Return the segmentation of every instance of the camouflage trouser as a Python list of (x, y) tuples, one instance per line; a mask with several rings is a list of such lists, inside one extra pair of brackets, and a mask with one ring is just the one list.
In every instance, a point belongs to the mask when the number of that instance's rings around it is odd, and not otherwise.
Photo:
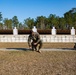
[(42, 41), (41, 41), (36, 45), (33, 44), (36, 42), (32, 42), (32, 50), (35, 51), (39, 51), (41, 49), (42, 45)]
[(76, 49), (76, 44), (75, 42), (74, 48)]

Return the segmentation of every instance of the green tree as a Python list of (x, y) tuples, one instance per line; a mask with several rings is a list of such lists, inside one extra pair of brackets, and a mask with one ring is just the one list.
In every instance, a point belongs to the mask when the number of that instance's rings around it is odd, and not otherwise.
[(76, 12), (74, 13), (73, 14), (73, 25), (71, 26), (74, 26), (76, 30)]
[(24, 26), (20, 21), (19, 25), (19, 29), (24, 29)]
[(30, 17), (24, 20), (24, 24), (30, 29), (32, 29), (32, 28), (34, 25), (34, 19), (33, 18), (31, 19)]
[(76, 8), (72, 8), (72, 9), (65, 13), (64, 15), (65, 21), (66, 19), (66, 24), (68, 25), (68, 29), (69, 28), (76, 25)]
[(13, 27), (15, 27), (19, 28), (19, 22), (17, 16), (14, 16), (12, 19)]
[(2, 14), (2, 13), (0, 11), (0, 24), (3, 19)]
[(0, 29), (3, 29), (3, 25), (2, 21), (3, 19), (1, 11), (0, 14)]
[(66, 22), (64, 18), (65, 17), (61, 17), (60, 19), (59, 17), (59, 27), (58, 25), (59, 29), (66, 29)]
[(3, 23), (0, 23), (0, 29), (3, 29)]
[(72, 14), (73, 24), (72, 27), (73, 25), (76, 29), (76, 8), (72, 8), (71, 12)]
[(5, 18), (3, 21), (4, 23), (4, 29), (12, 29), (12, 19)]
[(45, 24), (46, 20), (45, 22), (46, 18), (45, 16), (38, 16), (36, 19), (36, 24), (37, 28), (41, 29), (45, 29)]
[(66, 21), (67, 28), (69, 29), (71, 27), (72, 23), (72, 14), (70, 12), (66, 12), (68, 13), (64, 14), (64, 17)]
[(46, 28), (44, 29), (50, 29), (51, 27), (49, 23), (49, 19), (47, 18), (45, 18), (45, 26)]
[(58, 17), (54, 14), (55, 15), (51, 14), (50, 14), (48, 18), (50, 27), (52, 28), (54, 25), (57, 29), (58, 28), (59, 20), (58, 22), (59, 18), (60, 17)]

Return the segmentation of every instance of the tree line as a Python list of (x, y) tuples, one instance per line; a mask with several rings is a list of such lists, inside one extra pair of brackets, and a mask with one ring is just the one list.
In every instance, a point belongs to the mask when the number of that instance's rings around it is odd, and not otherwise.
[(51, 29), (54, 25), (56, 28), (57, 29), (71, 29), (71, 27), (74, 27), (76, 30), (76, 8), (72, 8), (72, 9), (66, 12), (65, 12), (63, 17), (56, 16), (55, 14), (51, 14), (47, 17), (43, 16), (37, 16), (37, 18), (36, 19), (32, 18), (29, 17), (29, 18), (24, 19), (23, 23), (19, 22), (18, 18), (16, 17), (18, 16), (14, 16), (12, 19), (4, 18), (3, 20), (2, 13), (1, 11), (0, 14), (0, 29), (14, 29), (12, 28), (17, 27), (19, 29), (30, 29), (34, 26), (36, 26), (38, 30), (39, 29)]

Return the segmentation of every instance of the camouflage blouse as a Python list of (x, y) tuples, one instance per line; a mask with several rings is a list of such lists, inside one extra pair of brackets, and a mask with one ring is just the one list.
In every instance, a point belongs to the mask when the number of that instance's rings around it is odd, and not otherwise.
[(36, 43), (38, 44), (41, 40), (40, 41), (40, 36), (38, 32), (31, 32), (33, 33), (29, 35), (28, 38), (28, 45), (31, 46), (31, 42)]

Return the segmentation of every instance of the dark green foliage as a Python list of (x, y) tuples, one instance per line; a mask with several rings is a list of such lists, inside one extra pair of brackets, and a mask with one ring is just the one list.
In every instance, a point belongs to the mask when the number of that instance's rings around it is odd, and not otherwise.
[(0, 11), (0, 23), (2, 21), (3, 17), (2, 18), (2, 13)]

